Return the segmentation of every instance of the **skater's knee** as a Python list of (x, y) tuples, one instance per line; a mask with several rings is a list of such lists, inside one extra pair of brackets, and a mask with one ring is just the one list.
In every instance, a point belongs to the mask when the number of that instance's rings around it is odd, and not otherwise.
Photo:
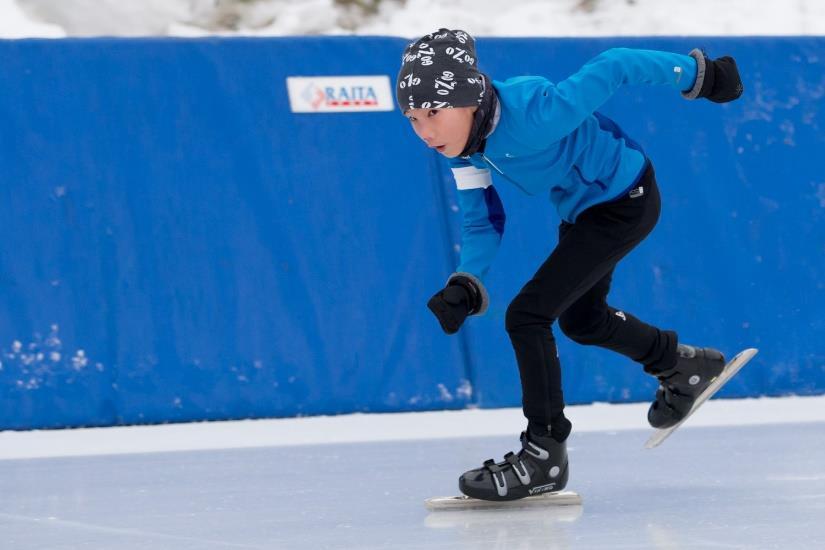
[(517, 298), (510, 302), (507, 308), (505, 316), (505, 328), (507, 332), (511, 332), (517, 329), (525, 323), (526, 316), (526, 312), (519, 302)]
[(566, 336), (577, 343), (584, 344), (595, 344), (603, 340), (605, 328), (605, 320), (603, 315), (591, 317), (587, 317), (565, 313), (559, 319), (558, 323), (559, 327)]
[(536, 311), (530, 307), (530, 301), (521, 294), (515, 297), (510, 303), (506, 311), (505, 318), (505, 327), (508, 332), (523, 330), (530, 327), (549, 327), (552, 323), (554, 319)]

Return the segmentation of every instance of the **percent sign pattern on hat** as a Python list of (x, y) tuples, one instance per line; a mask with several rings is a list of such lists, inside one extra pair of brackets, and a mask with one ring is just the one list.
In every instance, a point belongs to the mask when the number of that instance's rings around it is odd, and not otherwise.
[(403, 54), (401, 67), (396, 82), (396, 96), (399, 107), (404, 111), (417, 108), (437, 109), (481, 105), (486, 87), (485, 76), (478, 71), (474, 39), (464, 31), (442, 28), (435, 32), (428, 34), (408, 45)]

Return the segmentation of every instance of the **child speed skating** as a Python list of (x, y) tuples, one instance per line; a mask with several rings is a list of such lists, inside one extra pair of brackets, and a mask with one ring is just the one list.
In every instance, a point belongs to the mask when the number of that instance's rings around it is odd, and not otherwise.
[(685, 416), (697, 397), (723, 369), (726, 361), (718, 350), (680, 344), (676, 332), (647, 324), (626, 311), (613, 308), (606, 302), (615, 265), (649, 234), (659, 219), (660, 197), (651, 159), (615, 122), (596, 111), (620, 86), (642, 84), (670, 86), (687, 99), (705, 98), (718, 103), (736, 100), (744, 91), (735, 61), (729, 56), (713, 60), (697, 49), (686, 55), (657, 51), (620, 48), (607, 50), (581, 67), (575, 74), (556, 84), (538, 76), (522, 76), (495, 82), (479, 71), (474, 40), (465, 31), (441, 29), (407, 45), (395, 87), (398, 105), (419, 138), (450, 160), (463, 217), (460, 265), (427, 304), (447, 334), (455, 334), (468, 316), (483, 315), (490, 301), (483, 282), (502, 238), (506, 218), (492, 179), (528, 194), (549, 196), (561, 219), (557, 246), (509, 304), (504, 325), (511, 340), (521, 379), (523, 412), (527, 420), (519, 453), (507, 453), (501, 462), (491, 460), (459, 477), (459, 488), (466, 496), (488, 500), (512, 500), (565, 488), (569, 473), (566, 442), (572, 427), (564, 412), (561, 373), (552, 327), (556, 321), (564, 334), (578, 343), (608, 348), (637, 362), (660, 382), (647, 416), (655, 428), (671, 427)]

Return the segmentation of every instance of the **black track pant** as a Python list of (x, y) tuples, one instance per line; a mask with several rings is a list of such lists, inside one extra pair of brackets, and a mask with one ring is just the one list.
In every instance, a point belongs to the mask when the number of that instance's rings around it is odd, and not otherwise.
[(581, 344), (598, 346), (618, 352), (643, 365), (646, 371), (654, 372), (675, 366), (677, 338), (676, 332), (660, 330), (641, 321), (624, 310), (619, 311), (606, 303), (615, 265), (648, 235), (658, 221), (661, 204), (653, 167), (649, 166), (634, 189), (643, 188), (643, 193), (633, 199), (629, 193), (616, 200), (591, 207), (580, 214), (573, 225), (563, 221), (559, 228), (559, 241), (552, 253), (509, 305), (506, 315), (506, 329), (511, 339), (521, 377), (524, 413), (532, 429), (540, 430), (552, 426), (552, 436), (561, 441), (569, 434), (570, 424), (563, 414), (564, 405), (560, 365), (552, 329), (553, 322), (557, 320), (562, 331), (573, 340)]

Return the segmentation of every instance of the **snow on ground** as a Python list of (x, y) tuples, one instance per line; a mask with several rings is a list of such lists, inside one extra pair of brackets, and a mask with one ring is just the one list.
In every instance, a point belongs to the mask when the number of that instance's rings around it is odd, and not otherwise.
[[(356, 414), (282, 419), (192, 423), (186, 424), (15, 432), (11, 431), (0, 432), (0, 460), (72, 456), (107, 455), (158, 452), (393, 441), (426, 440), (465, 437), (516, 436), (525, 424), (519, 408), (510, 408), (387, 414)], [(708, 401), (680, 430), (702, 427), (783, 424), (825, 421), (825, 396), (719, 400)], [(566, 411), (577, 432), (610, 432), (628, 430), (649, 430), (646, 420), (647, 403), (619, 404), (599, 404), (566, 407)], [(639, 448), (645, 441), (639, 439)]]
[(36, 37), (58, 38), (66, 36), (66, 32), (58, 25), (40, 22), (31, 18), (23, 12), (14, 0), (0, 0), (0, 38), (13, 38)]
[(620, 0), (514, 0), (506, 3), (506, 10), (499, 0), (383, 0), (374, 14), (356, 7), (358, 3), (325, 0), (0, 0), (0, 37), (114, 35), (119, 36), (152, 35), (196, 36), (206, 34), (251, 35), (337, 34), (369, 34), (414, 37), (442, 27), (461, 28), (482, 36), (712, 35), (825, 35), (825, 3), (821, 0), (789, 0), (783, 3), (772, 0)]
[(464, 0), (447, 3), (439, 0), (409, 0), (402, 9), (383, 12), (358, 30), (360, 34), (386, 34), (402, 36), (415, 36), (429, 32), (434, 25), (465, 28), (475, 35), (517, 36), (688, 35), (742, 35), (825, 34), (825, 3), (820, 0), (799, 0), (792, 2), (779, 2), (763, 0), (693, 0), (689, 2), (678, 0), (626, 0), (594, 1), (570, 0), (508, 2), (505, 10), (499, 0)]

